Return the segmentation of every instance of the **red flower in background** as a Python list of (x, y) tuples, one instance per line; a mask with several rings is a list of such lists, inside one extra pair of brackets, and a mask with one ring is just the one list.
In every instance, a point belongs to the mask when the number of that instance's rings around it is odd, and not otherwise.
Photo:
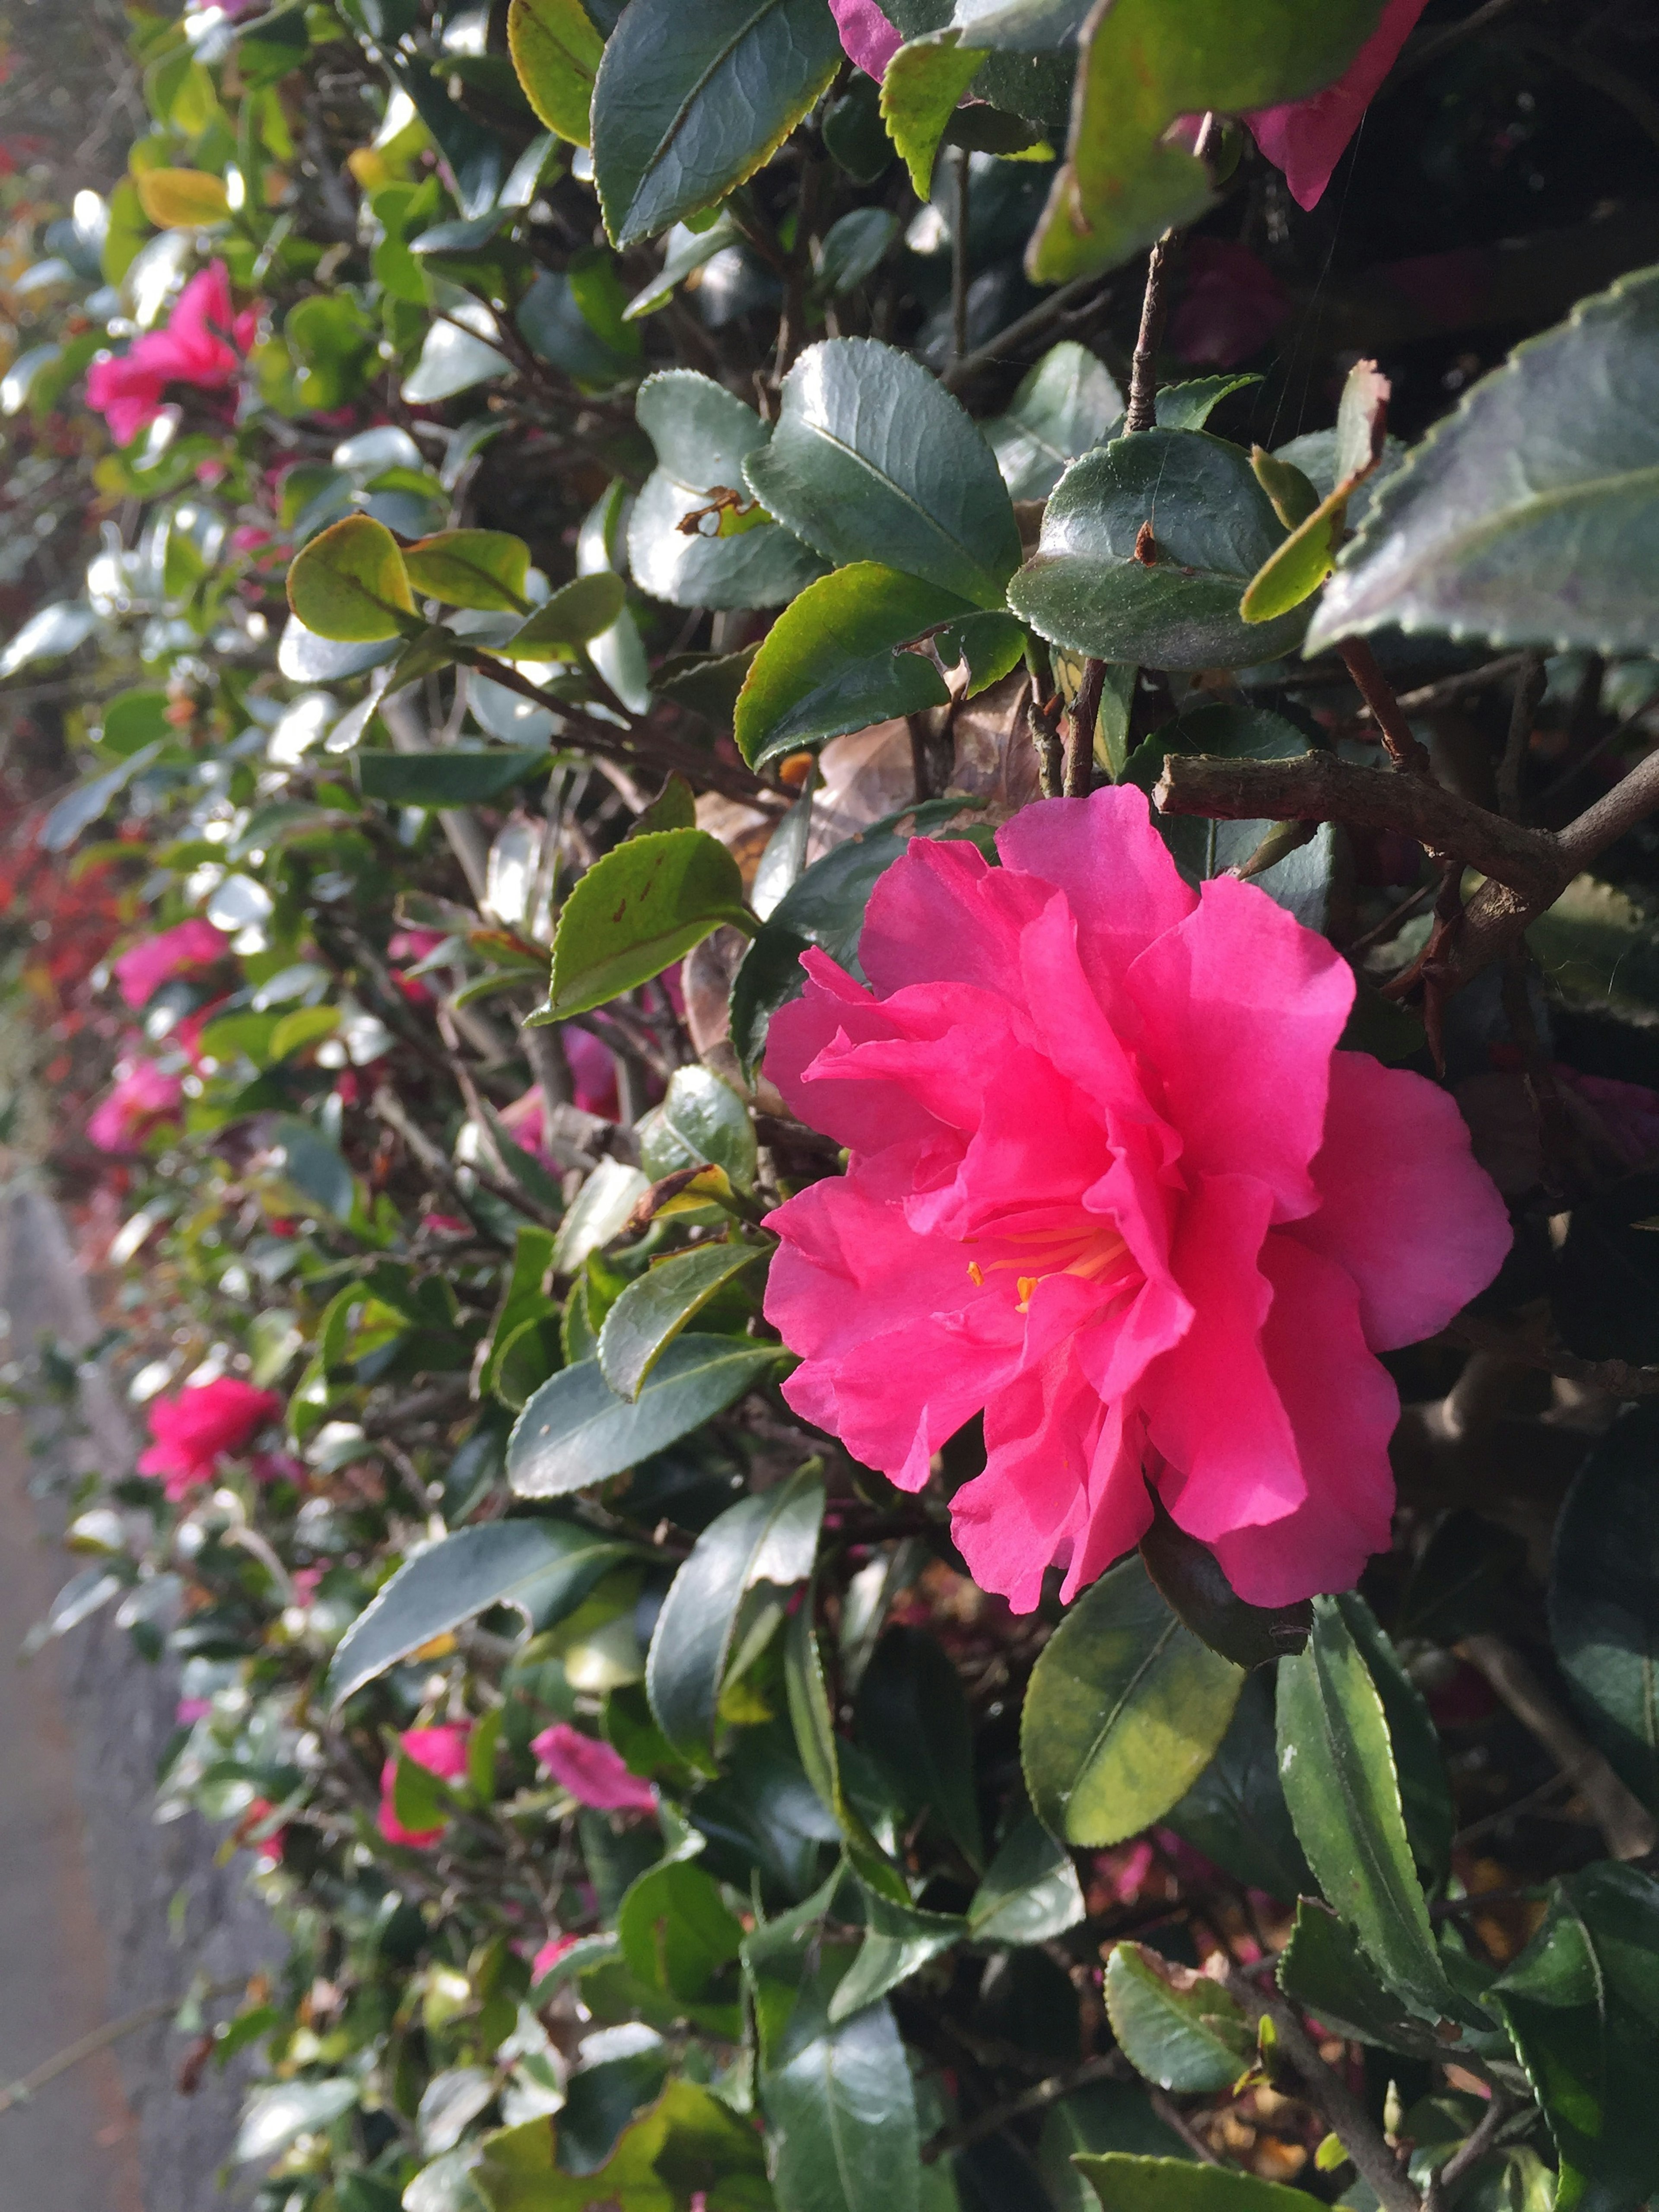
[[(460, 1780), (467, 1772), (470, 1723), (416, 1728), (404, 1732), (398, 1740), (402, 1755), (447, 1783)], [(409, 1830), (397, 1819), (394, 1801), (398, 1759), (390, 1757), (383, 1766), (378, 1823), (381, 1835), (390, 1843), (422, 1849), (441, 1839), (443, 1825), (428, 1829)]]
[(161, 413), (166, 389), (172, 383), (211, 391), (223, 388), (234, 381), (257, 332), (257, 310), (234, 311), (227, 266), (218, 260), (186, 283), (165, 327), (140, 335), (125, 355), (96, 360), (87, 372), (88, 405), (104, 415), (117, 444), (126, 445)]
[(238, 1377), (222, 1376), (207, 1383), (186, 1387), (173, 1397), (153, 1401), (148, 1415), (152, 1442), (137, 1461), (139, 1473), (165, 1478), (167, 1498), (176, 1502), (213, 1480), (221, 1458), (243, 1452), (260, 1430), (281, 1415), (283, 1402), (276, 1392), (260, 1389)]
[(653, 1785), (632, 1773), (614, 1747), (564, 1723), (556, 1723), (532, 1740), (531, 1748), (538, 1761), (563, 1789), (582, 1803), (596, 1809), (655, 1811), (656, 1799)]
[(215, 964), (228, 951), (228, 939), (207, 921), (196, 917), (131, 945), (112, 965), (122, 996), (130, 1008), (141, 1011), (163, 984), (177, 977), (194, 974)]
[(1227, 369), (1250, 357), (1265, 345), (1291, 313), (1291, 301), (1286, 289), (1253, 251), (1236, 241), (1200, 237), (1190, 240), (1181, 264), (1185, 289), (1170, 317), (1169, 337), (1171, 349), (1182, 362)]
[(97, 1149), (116, 1156), (137, 1151), (143, 1139), (159, 1121), (177, 1116), (185, 1096), (181, 1079), (148, 1060), (139, 1060), (118, 1075), (116, 1081), (92, 1114), (87, 1124), (87, 1137)]

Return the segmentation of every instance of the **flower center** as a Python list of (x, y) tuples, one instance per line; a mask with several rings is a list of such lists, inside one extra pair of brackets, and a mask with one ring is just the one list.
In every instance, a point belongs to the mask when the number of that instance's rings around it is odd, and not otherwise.
[[(1045, 1228), (1023, 1229), (996, 1242), (1014, 1248), (1011, 1255), (985, 1264), (969, 1260), (967, 1271), (976, 1287), (982, 1287), (991, 1274), (1007, 1271), (1015, 1274), (1018, 1299), (1017, 1311), (1028, 1312), (1031, 1297), (1041, 1282), (1054, 1274), (1065, 1273), (1087, 1281), (1101, 1281), (1115, 1272), (1133, 1273), (1132, 1261), (1127, 1271), (1121, 1264), (1129, 1259), (1128, 1249), (1114, 1220), (1097, 1218)], [(969, 1243), (990, 1240), (966, 1239)]]

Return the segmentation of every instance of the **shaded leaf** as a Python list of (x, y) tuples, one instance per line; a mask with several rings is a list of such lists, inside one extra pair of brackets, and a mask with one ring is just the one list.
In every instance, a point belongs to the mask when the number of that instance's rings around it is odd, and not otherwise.
[(1071, 1855), (1030, 1813), (1021, 1814), (994, 1854), (968, 1910), (969, 1929), (976, 1941), (1014, 1945), (1048, 1942), (1085, 1917), (1085, 1901)]
[[(1012, 497), (1017, 501), (1046, 499), (1069, 464), (1100, 442), (1124, 412), (1124, 398), (1105, 366), (1086, 347), (1069, 339), (1052, 348), (1021, 381), (1005, 415), (981, 425)], [(1160, 390), (1159, 404), (1170, 395)]]
[(1307, 2212), (1307, 2193), (1218, 2166), (1195, 2165), (1177, 2158), (1139, 2157), (1110, 2153), (1079, 2154), (1074, 2160), (1078, 2170), (1090, 2183), (1105, 2212)]
[(672, 1343), (653, 1368), (635, 1401), (621, 1399), (610, 1390), (596, 1358), (564, 1369), (534, 1395), (516, 1423), (508, 1442), (507, 1471), (510, 1486), (521, 1496), (548, 1497), (575, 1491), (625, 1471), (720, 1413), (755, 1382), (780, 1356), (779, 1346), (720, 1337), (685, 1334)]
[(529, 776), (550, 766), (550, 756), (544, 747), (470, 749), (451, 748), (414, 753), (360, 750), (353, 756), (359, 787), (365, 797), (398, 806), (419, 806), (439, 810), (474, 805), (495, 799)]
[(1204, 1644), (1246, 1670), (1266, 1665), (1305, 1644), (1311, 1625), (1311, 1605), (1306, 1601), (1274, 1609), (1253, 1607), (1236, 1595), (1212, 1551), (1179, 1527), (1155, 1491), (1150, 1491), (1154, 1518), (1139, 1548), (1148, 1573), (1170, 1606)]
[(1548, 1602), (1553, 1644), (1590, 1737), (1644, 1805), (1659, 1809), (1659, 1421), (1651, 1407), (1629, 1407), (1595, 1447), (1570, 1491), (1557, 1527)]
[(982, 1863), (983, 1846), (976, 1797), (972, 1728), (959, 1674), (937, 1639), (919, 1628), (899, 1626), (889, 1630), (878, 1644), (860, 1682), (856, 1707), (857, 1740), (884, 1770), (908, 1815), (931, 1813), (975, 1869)]
[(1298, 1900), (1291, 1939), (1280, 1955), (1276, 1974), (1285, 1994), (1332, 2032), (1381, 2047), (1421, 2057), (1437, 2057), (1444, 2049), (1431, 2028), (1415, 2018), (1383, 1987), (1346, 1924), (1327, 1908), (1305, 1897)]
[(1107, 1966), (1104, 1990), (1107, 2009), (1117, 2043), (1140, 2074), (1160, 2087), (1186, 2093), (1212, 2093), (1228, 2088), (1247, 2069), (1256, 2051), (1255, 2032), (1235, 1999), (1214, 1980), (1192, 1969), (1170, 1963), (1140, 1944), (1121, 1942), (1113, 1948)]
[(501, 657), (514, 661), (553, 659), (568, 657), (572, 649), (585, 645), (612, 626), (626, 605), (626, 588), (623, 578), (609, 569), (575, 578), (556, 592), (501, 646)]

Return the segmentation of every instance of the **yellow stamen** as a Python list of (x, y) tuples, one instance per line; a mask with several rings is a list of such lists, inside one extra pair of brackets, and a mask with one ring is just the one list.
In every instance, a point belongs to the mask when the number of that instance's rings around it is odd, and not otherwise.
[(968, 1273), (975, 1287), (982, 1287), (985, 1280), (983, 1271), (976, 1262), (969, 1262), (968, 1266)]
[(1018, 1279), (1018, 1287), (1019, 1300), (1019, 1310), (1024, 1310), (1027, 1308), (1031, 1296), (1042, 1279), (1036, 1276), (1022, 1276)]

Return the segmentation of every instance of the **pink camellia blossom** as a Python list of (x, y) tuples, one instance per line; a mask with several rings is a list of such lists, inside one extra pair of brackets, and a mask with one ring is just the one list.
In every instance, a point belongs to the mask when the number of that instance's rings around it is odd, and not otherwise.
[(1306, 99), (1254, 112), (1245, 118), (1263, 155), (1284, 172), (1291, 194), (1304, 209), (1311, 209), (1322, 197), (1340, 158), (1424, 10), (1427, 0), (1387, 0), (1378, 27), (1340, 79)]
[(1178, 874), (1135, 789), (1031, 805), (999, 830), (1000, 868), (969, 843), (915, 838), (872, 894), (859, 951), (871, 989), (811, 950), (804, 995), (774, 1018), (766, 1072), (798, 1115), (851, 1149), (848, 1175), (816, 1182), (769, 1217), (782, 1242), (771, 1268), (765, 1311), (804, 1363), (782, 1387), (793, 1407), (908, 1490), (927, 1482), (933, 1453), (982, 1408), (988, 1465), (953, 1498), (955, 1538), (979, 1584), (1030, 1610), (1051, 1563), (1065, 1565), (1067, 1598), (1137, 1542), (1151, 1519), (1150, 1482), (1180, 1525), (1212, 1548), (1241, 1596), (1269, 1606), (1347, 1586), (1389, 1538), (1396, 1389), (1374, 1354), (1434, 1332), (1494, 1276), (1511, 1239), (1506, 1214), (1449, 1097), (1423, 1079), (1337, 1048), (1355, 991), (1345, 961), (1258, 888), (1222, 877), (1195, 893)]
[(532, 1986), (540, 1980), (558, 1961), (574, 1948), (579, 1939), (572, 1935), (559, 1933), (550, 1937), (536, 1953), (531, 1963)]
[(88, 1139), (99, 1150), (114, 1155), (131, 1154), (156, 1122), (176, 1116), (185, 1096), (180, 1077), (165, 1072), (153, 1061), (141, 1060), (125, 1066), (88, 1119), (86, 1130)]
[[(443, 1780), (453, 1783), (462, 1779), (467, 1772), (470, 1723), (420, 1727), (404, 1732), (398, 1740), (402, 1755)], [(389, 1757), (383, 1766), (378, 1824), (380, 1833), (390, 1843), (422, 1849), (440, 1840), (444, 1832), (443, 1826), (415, 1831), (404, 1827), (396, 1816), (394, 1799), (398, 1758)]]
[(227, 264), (216, 260), (185, 285), (166, 326), (141, 335), (125, 356), (105, 357), (93, 362), (87, 374), (88, 405), (104, 415), (117, 444), (126, 445), (160, 415), (167, 386), (179, 383), (209, 391), (222, 389), (234, 381), (257, 334), (257, 311), (234, 312)]
[(226, 954), (229, 939), (204, 919), (194, 918), (133, 944), (113, 962), (113, 970), (123, 1000), (135, 1011), (141, 1010), (167, 981), (210, 968)]
[(829, 0), (844, 51), (854, 64), (879, 82), (891, 58), (903, 42), (902, 35), (874, 0)]
[(611, 1745), (587, 1735), (570, 1724), (559, 1722), (533, 1739), (530, 1747), (542, 1766), (577, 1801), (595, 1809), (655, 1811), (656, 1799), (652, 1785), (630, 1772), (618, 1753)]
[(173, 1397), (155, 1399), (149, 1407), (149, 1423), (152, 1441), (136, 1462), (140, 1474), (165, 1477), (167, 1498), (176, 1502), (213, 1479), (220, 1459), (243, 1452), (258, 1431), (281, 1414), (283, 1401), (276, 1392), (261, 1389), (238, 1377), (226, 1376), (201, 1385), (187, 1386)]

